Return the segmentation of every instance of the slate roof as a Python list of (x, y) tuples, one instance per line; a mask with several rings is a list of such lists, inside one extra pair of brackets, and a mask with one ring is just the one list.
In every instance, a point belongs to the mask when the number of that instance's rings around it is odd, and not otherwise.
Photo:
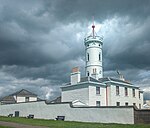
[(12, 96), (5, 96), (7, 97), (3, 97), (1, 100), (2, 105), (3, 104), (7, 104), (16, 103), (16, 101), (14, 97)]
[(16, 95), (17, 96), (30, 97), (37, 97), (37, 95), (27, 90), (23, 89), (19, 91), (12, 94), (10, 95), (12, 96)]
[(132, 85), (130, 82), (121, 80), (116, 78), (107, 77), (105, 78), (101, 78), (100, 77), (99, 82), (101, 82), (101, 83), (110, 81), (119, 82), (127, 84), (131, 84)]
[(103, 83), (111, 81), (123, 83), (127, 84), (131, 84), (132, 85), (130, 82), (121, 80), (116, 78), (107, 77), (98, 79), (98, 80), (94, 78), (90, 77), (84, 77), (82, 78), (81, 78), (80, 82), (92, 81), (93, 82)]
[(80, 81), (81, 82), (91, 81), (94, 82), (98, 82), (100, 81), (91, 77), (82, 77)]
[[(27, 97), (37, 97), (37, 95), (27, 90), (23, 89), (21, 90), (16, 92), (8, 96), (3, 97), (0, 101), (2, 104), (12, 104), (17, 102), (15, 98), (14, 97), (14, 96)], [(38, 98), (37, 100), (40, 101), (42, 100)]]

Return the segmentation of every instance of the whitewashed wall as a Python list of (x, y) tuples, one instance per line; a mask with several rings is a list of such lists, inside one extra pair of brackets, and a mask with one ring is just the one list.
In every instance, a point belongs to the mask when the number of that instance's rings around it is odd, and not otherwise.
[[(26, 102), (25, 99), (25, 97), (21, 97), (17, 96), (17, 99), (16, 99), (18, 103), (21, 102)], [(37, 97), (29, 97), (29, 101), (37, 101)]]
[[(93, 85), (90, 85), (83, 88), (74, 89), (72, 90), (62, 91), (62, 102), (71, 102), (75, 100), (79, 100), (86, 104), (90, 106), (96, 106), (96, 101), (100, 101), (101, 102), (101, 106), (107, 106), (106, 101), (106, 88), (101, 86), (100, 87), (100, 93), (102, 94), (98, 95), (96, 93), (96, 85), (92, 86)], [(116, 102), (120, 102), (120, 106), (125, 106), (126, 101), (130, 107), (134, 103), (136, 103), (136, 105), (139, 109), (139, 105), (140, 103), (142, 108), (143, 104), (143, 94), (141, 94), (141, 98), (139, 100), (139, 89), (135, 89), (135, 97), (133, 97), (132, 90), (133, 89), (128, 87), (128, 96), (125, 96), (125, 88), (123, 86), (119, 86), (119, 95), (116, 95), (116, 85), (110, 85), (109, 87), (108, 85), (107, 91), (108, 99), (107, 97), (108, 102), (108, 106), (116, 106)]]
[(17, 97), (16, 101), (19, 102), (25, 102), (25, 97)]
[(139, 100), (139, 90), (137, 89), (135, 89), (135, 97), (133, 97), (132, 92), (132, 88), (128, 88), (128, 96), (125, 96), (125, 91), (124, 87), (120, 86), (119, 87), (119, 93), (120, 91), (119, 95), (116, 95), (116, 87), (115, 85), (111, 85), (109, 92), (110, 93), (109, 100), (110, 104), (108, 105), (112, 106), (116, 106), (116, 102), (120, 102), (120, 106), (125, 106), (125, 102), (128, 102), (128, 105), (133, 105), (133, 103), (136, 103), (136, 105), (139, 109), (139, 105), (140, 103), (142, 107), (143, 103), (143, 96), (141, 93), (141, 97)]
[(130, 124), (134, 124), (134, 111), (133, 107), (128, 107), (120, 108), (122, 107), (117, 107), (93, 108), (76, 108), (70, 107), (70, 104), (68, 103), (56, 104), (51, 104), (47, 105), (44, 101), (42, 102), (22, 103), (18, 104), (4, 105), (0, 105), (0, 115), (3, 116), (7, 116), (7, 115), (12, 113), (13, 114), (16, 112), (14, 111), (19, 111), (19, 115), (23, 117), (25, 117), (29, 115), (30, 114), (34, 114), (35, 118), (50, 119), (54, 119), (58, 116), (65, 116), (65, 120), (70, 121), (90, 122), (111, 123), (117, 123)]
[(100, 87), (100, 94), (96, 94), (96, 86), (89, 86), (89, 106), (96, 106), (96, 101), (100, 101), (101, 102), (101, 106), (106, 106), (106, 88), (102, 87)]
[(37, 97), (29, 97), (29, 101), (37, 101)]
[(74, 89), (75, 90), (62, 91), (62, 96), (61, 94), (62, 98), (62, 102), (71, 102), (75, 100), (79, 100), (88, 105), (89, 105), (89, 90), (88, 86), (84, 88)]

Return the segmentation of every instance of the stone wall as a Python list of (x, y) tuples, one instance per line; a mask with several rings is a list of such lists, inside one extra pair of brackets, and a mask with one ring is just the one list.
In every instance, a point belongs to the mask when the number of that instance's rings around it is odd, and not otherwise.
[(74, 107), (70, 104), (72, 103), (51, 104), (46, 104), (44, 100), (40, 102), (21, 103), (16, 104), (4, 105), (0, 105), (0, 115), (2, 116), (6, 116), (10, 114), (11, 114), (15, 115), (15, 111), (19, 111), (19, 116), (22, 117), (26, 117), (30, 114), (33, 114), (35, 118), (48, 119), (54, 119), (58, 116), (65, 116), (65, 120), (70, 121), (90, 122), (111, 123), (116, 123), (129, 124), (133, 124), (134, 122), (134, 111), (133, 107)]
[(145, 110), (136, 110), (135, 108), (134, 115), (134, 123), (137, 124), (141, 124), (142, 123), (146, 124), (150, 124), (150, 110), (149, 109)]

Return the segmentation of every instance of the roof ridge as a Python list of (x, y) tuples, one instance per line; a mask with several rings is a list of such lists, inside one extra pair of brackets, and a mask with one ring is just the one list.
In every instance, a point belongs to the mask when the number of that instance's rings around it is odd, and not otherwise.
[(9, 95), (10, 96), (17, 95), (23, 91), (25, 91), (32, 95), (38, 96), (36, 95), (38, 94), (35, 94), (25, 89), (22, 89), (18, 91)]

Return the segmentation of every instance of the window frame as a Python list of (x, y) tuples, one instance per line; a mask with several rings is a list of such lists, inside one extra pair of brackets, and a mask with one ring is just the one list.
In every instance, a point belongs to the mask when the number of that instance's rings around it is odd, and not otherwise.
[(120, 102), (116, 102), (116, 106), (120, 106)]
[(125, 102), (125, 106), (128, 106), (130, 104), (127, 102)]
[(101, 106), (101, 101), (96, 101), (96, 106)]
[(141, 99), (141, 94), (139, 90), (139, 99)]
[(128, 89), (129, 88), (125, 87), (125, 96), (128, 96)]
[(96, 95), (100, 95), (101, 94), (100, 90), (101, 90), (99, 86), (96, 86)]
[(133, 103), (133, 106), (136, 106), (136, 103)]
[(135, 97), (135, 89), (132, 89), (132, 96)]
[(101, 61), (101, 54), (99, 52), (99, 61)]
[(116, 86), (116, 95), (120, 95), (119, 86)]
[(25, 102), (29, 102), (29, 97), (25, 97)]
[(87, 72), (87, 76), (90, 76), (90, 74), (88, 70)]
[(89, 53), (87, 53), (87, 61), (89, 61)]

